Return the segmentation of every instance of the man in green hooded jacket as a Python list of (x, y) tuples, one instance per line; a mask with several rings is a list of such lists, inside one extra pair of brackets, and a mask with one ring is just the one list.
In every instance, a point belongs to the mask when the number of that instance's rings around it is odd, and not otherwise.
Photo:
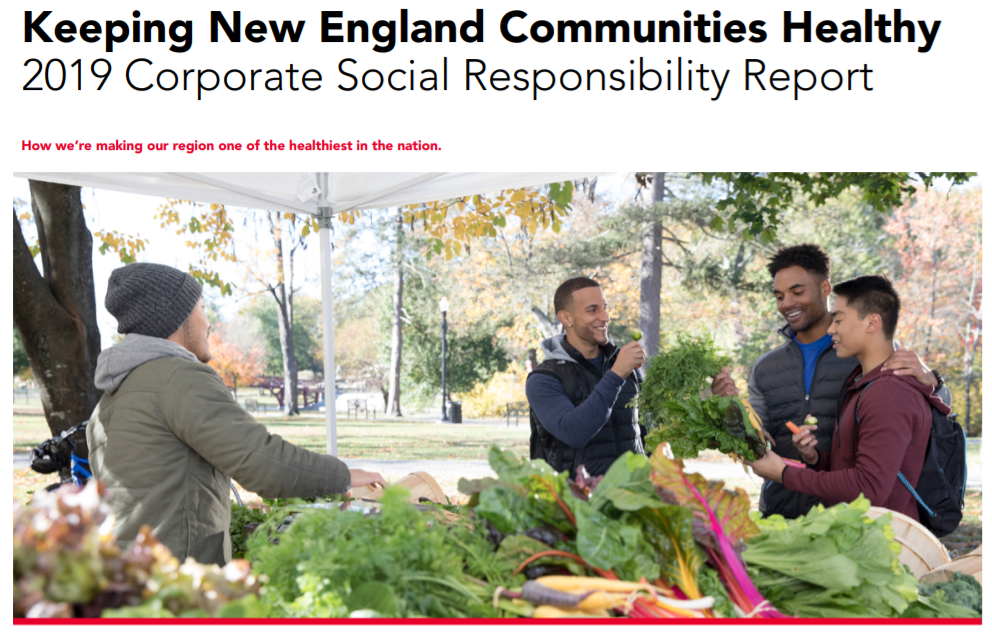
[(274, 435), (239, 406), (216, 371), (206, 364), (211, 358), (207, 339), (210, 328), (201, 296), (201, 285), (190, 275), (165, 265), (137, 262), (117, 269), (110, 276), (105, 305), (118, 322), (118, 331), (126, 337), (118, 344), (102, 352), (97, 359), (96, 384), (104, 393), (86, 428), (92, 474), (110, 490), (110, 507), (116, 519), (114, 534), (121, 546), (129, 545), (145, 523), (180, 561), (189, 557), (203, 563), (224, 564), (231, 560), (230, 527), (230, 481), (232, 476), (246, 489), (268, 498), (312, 496), (347, 492), (353, 485), (384, 485), (381, 475), (349, 468), (339, 459), (297, 447)]

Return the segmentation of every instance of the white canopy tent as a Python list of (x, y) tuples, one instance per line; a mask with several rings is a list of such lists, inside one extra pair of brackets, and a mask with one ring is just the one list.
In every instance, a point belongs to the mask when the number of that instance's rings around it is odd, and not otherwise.
[(333, 312), (331, 303), (332, 259), (329, 222), (333, 214), (344, 211), (390, 207), (564, 181), (598, 174), (593, 172), (501, 173), (343, 173), (337, 172), (307, 173), (259, 172), (237, 173), (150, 173), (134, 172), (106, 173), (24, 172), (14, 176), (35, 180), (233, 206), (313, 215), (320, 220), (319, 230), (324, 334), (323, 339), (327, 452), (336, 456), (335, 377), (333, 323)]

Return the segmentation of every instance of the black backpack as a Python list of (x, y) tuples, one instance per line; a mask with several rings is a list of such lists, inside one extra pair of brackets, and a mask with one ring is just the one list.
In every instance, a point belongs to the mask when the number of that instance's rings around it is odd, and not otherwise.
[[(945, 415), (931, 405), (932, 422), (922, 470), (915, 488), (900, 471), (897, 475), (898, 480), (908, 489), (918, 503), (920, 522), (937, 537), (943, 537), (954, 532), (962, 520), (967, 473), (965, 436), (961, 425), (953, 418), (957, 415)], [(855, 405), (856, 426), (860, 425), (857, 408), (861, 397), (876, 379), (866, 385), (859, 395)]]

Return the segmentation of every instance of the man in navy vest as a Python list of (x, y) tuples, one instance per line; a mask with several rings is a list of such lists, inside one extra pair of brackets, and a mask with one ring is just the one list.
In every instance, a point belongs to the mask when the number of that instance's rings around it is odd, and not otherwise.
[(554, 469), (573, 476), (581, 464), (589, 475), (602, 475), (620, 455), (629, 451), (644, 453), (643, 434), (633, 402), (638, 394), (640, 380), (637, 370), (645, 361), (644, 348), (635, 340), (618, 349), (608, 338), (609, 311), (603, 290), (595, 280), (578, 276), (562, 283), (556, 291), (554, 301), (556, 316), (566, 332), (541, 342), (545, 358), (527, 378), (526, 393), (531, 409), (531, 459), (545, 459)]
[[(774, 440), (773, 451), (781, 457), (799, 460), (800, 455), (785, 424), (789, 421), (802, 426), (808, 414), (818, 420), (817, 436), (821, 447), (829, 452), (837, 415), (838, 401), (843, 385), (859, 362), (853, 357), (839, 357), (831, 347), (831, 337), (826, 333), (832, 322), (826, 302), (831, 292), (829, 255), (817, 245), (803, 244), (784, 248), (774, 255), (767, 268), (773, 280), (772, 292), (777, 302), (777, 308), (787, 324), (778, 331), (786, 342), (761, 356), (754, 364), (748, 384), (748, 400)], [(787, 488), (777, 481), (767, 481), (762, 485), (759, 507), (763, 515), (780, 514), (788, 519), (803, 515), (823, 500)], [(900, 347), (882, 366), (898, 376), (911, 376), (921, 384), (936, 387), (936, 394), (949, 406), (950, 395), (938, 373), (927, 368), (915, 353)], [(739, 395), (736, 387), (727, 369), (713, 379), (713, 393), (727, 396)]]

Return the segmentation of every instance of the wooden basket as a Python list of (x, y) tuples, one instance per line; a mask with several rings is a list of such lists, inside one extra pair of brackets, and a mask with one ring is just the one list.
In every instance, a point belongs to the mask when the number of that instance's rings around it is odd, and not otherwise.
[[(415, 472), (409, 474), (397, 481), (395, 485), (401, 486), (410, 490), (412, 503), (419, 503), (422, 497), (436, 503), (447, 504), (448, 501), (443, 491), (436, 481), (427, 472)], [(384, 490), (372, 488), (368, 485), (352, 489), (352, 497), (373, 500), (380, 499)]]
[(874, 519), (890, 512), (892, 516), (891, 525), (894, 531), (895, 540), (903, 546), (898, 561), (908, 566), (913, 574), (918, 580), (928, 573), (950, 562), (949, 553), (942, 543), (927, 529), (917, 521), (901, 513), (884, 508), (872, 506), (865, 514)]
[(927, 584), (949, 581), (955, 572), (960, 572), (974, 577), (982, 585), (982, 546), (980, 546), (973, 551), (954, 560), (948, 564), (942, 566), (928, 573), (920, 579)]

